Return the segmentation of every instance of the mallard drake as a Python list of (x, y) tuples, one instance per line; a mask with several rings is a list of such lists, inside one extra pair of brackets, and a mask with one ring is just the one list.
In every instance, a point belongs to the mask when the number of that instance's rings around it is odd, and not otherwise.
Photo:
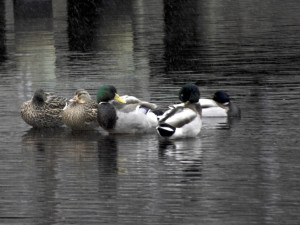
[(159, 119), (159, 124), (156, 129), (157, 129), (159, 135), (163, 137), (173, 138), (194, 137), (200, 133), (202, 125), (201, 116), (201, 105), (199, 104), (200, 92), (197, 86), (193, 84), (186, 84), (180, 89), (179, 94), (179, 100), (184, 104), (180, 104), (175, 107), (172, 107), (162, 115)]
[(240, 117), (241, 113), (240, 109), (232, 102), (231, 103), (229, 95), (226, 92), (222, 91), (216, 91), (212, 99), (200, 99), (199, 102), (201, 104), (202, 110), (202, 116), (205, 117)]
[(98, 107), (97, 103), (93, 100), (91, 98), (89, 94), (86, 90), (82, 89), (78, 89), (75, 94), (74, 98), (73, 98), (69, 100), (69, 104), (67, 104), (62, 112), (62, 119), (65, 124), (73, 130), (90, 130), (99, 127), (97, 120), (97, 113)]
[(54, 127), (58, 127), (63, 125), (62, 119), (60, 115), (67, 101), (67, 99), (63, 97), (57, 96), (52, 93), (46, 92), (45, 93), (43, 89), (39, 89), (35, 91), (35, 92), (31, 100), (24, 102), (21, 107), (21, 116), (24, 121), (35, 128)]
[(157, 117), (152, 111), (157, 107), (155, 104), (139, 100), (139, 99), (133, 96), (123, 95), (125, 96), (119, 96), (115, 87), (111, 85), (105, 85), (100, 87), (97, 93), (98, 111), (98, 121), (100, 126), (106, 130), (112, 133), (143, 133), (148, 132), (157, 125)]

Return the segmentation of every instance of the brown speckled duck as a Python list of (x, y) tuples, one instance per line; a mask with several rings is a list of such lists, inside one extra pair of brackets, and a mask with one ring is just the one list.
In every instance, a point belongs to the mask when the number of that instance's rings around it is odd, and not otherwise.
[(99, 125), (97, 121), (97, 112), (98, 104), (93, 100), (91, 98), (89, 94), (86, 90), (82, 89), (80, 89), (76, 91), (74, 98), (69, 100), (70, 104), (66, 105), (62, 113), (62, 119), (65, 124), (73, 130), (91, 130), (95, 128), (99, 127)]
[(58, 127), (63, 125), (62, 119), (61, 117), (61, 113), (66, 104), (67, 100), (66, 98), (54, 95), (53, 93), (45, 92), (41, 89), (35, 90), (35, 92), (31, 100), (24, 102), (21, 107), (21, 116), (24, 121), (35, 128)]

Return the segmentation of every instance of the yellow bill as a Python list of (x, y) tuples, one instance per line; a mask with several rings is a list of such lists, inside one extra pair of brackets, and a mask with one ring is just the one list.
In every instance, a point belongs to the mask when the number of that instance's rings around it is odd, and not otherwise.
[(122, 103), (126, 103), (127, 102), (123, 99), (116, 93), (114, 97), (114, 101), (115, 100)]

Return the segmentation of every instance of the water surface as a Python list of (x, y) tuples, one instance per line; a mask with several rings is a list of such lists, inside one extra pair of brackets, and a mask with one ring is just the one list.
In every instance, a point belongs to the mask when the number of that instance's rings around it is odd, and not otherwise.
[[(1, 126), (0, 177), (0, 224), (260, 224), (299, 224), (300, 207), (299, 124), (299, 106), (298, 101), (300, 90), (299, 64), (300, 40), (299, 2), (295, 0), (281, 1), (274, 0), (260, 1), (224, 1), (192, 0), (176, 2), (170, 0), (158, 1), (91, 1), (82, 4), (74, 0), (16, 1), (2, 0), (0, 4), (0, 74), (1, 78), (0, 105)], [(53, 130), (35, 130), (23, 122), (20, 116), (20, 105), (29, 99), (38, 87), (69, 98), (73, 97), (77, 88), (86, 88), (94, 99), (99, 86), (103, 84), (115, 84), (120, 94), (128, 94), (157, 104), (162, 108), (178, 102), (177, 91), (186, 82), (198, 83), (202, 98), (210, 98), (217, 89), (227, 91), (233, 100), (242, 110), (242, 118), (238, 120), (216, 119), (204, 119), (201, 134), (195, 138), (171, 141), (160, 139), (155, 132), (147, 135), (104, 135), (99, 132), (74, 133), (65, 127)]]

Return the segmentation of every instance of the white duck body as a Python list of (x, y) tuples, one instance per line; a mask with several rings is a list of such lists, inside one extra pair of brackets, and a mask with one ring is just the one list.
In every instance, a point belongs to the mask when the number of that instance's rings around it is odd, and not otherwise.
[[(228, 113), (229, 107), (223, 106), (219, 106), (221, 105), (211, 99), (199, 99), (199, 102), (201, 106), (202, 110), (202, 117), (227, 117)], [(168, 107), (170, 108), (174, 108), (181, 107), (185, 104), (181, 103), (179, 104), (175, 104)]]
[(135, 97), (126, 95), (122, 96), (118, 95), (115, 87), (111, 85), (105, 85), (100, 87), (97, 93), (98, 111), (98, 116), (97, 116), (99, 125), (106, 130), (111, 133), (147, 133), (155, 130), (154, 128), (158, 125), (157, 116), (151, 111), (157, 108), (156, 104), (151, 103), (144, 101), (142, 101)]
[(115, 128), (112, 132), (115, 133), (148, 133), (155, 130), (154, 128), (158, 125), (158, 121), (157, 117), (151, 110), (157, 108), (156, 104), (150, 103), (145, 101), (141, 101), (137, 97), (125, 95), (120, 97), (127, 102), (125, 104), (121, 103), (115, 100), (112, 101), (112, 105), (115, 107), (118, 119), (117, 120)]
[[(147, 101), (142, 101), (134, 96), (122, 95), (124, 96), (119, 96), (126, 102), (125, 104), (115, 100), (111, 100), (113, 101), (111, 102), (115, 107), (118, 110), (122, 112), (130, 112), (135, 111), (137, 107), (143, 106), (145, 109), (147, 108), (151, 110), (153, 110), (157, 108), (157, 105), (153, 103), (145, 102)], [(142, 112), (141, 110), (140, 112)]]
[(229, 109), (229, 107), (224, 105), (219, 104), (215, 101), (211, 99), (200, 99), (199, 102), (202, 108), (202, 116), (205, 117), (227, 117)]
[[(175, 130), (175, 132), (167, 138), (173, 139), (190, 137), (194, 137), (198, 135), (200, 133), (202, 125), (201, 114), (201, 106), (198, 104), (192, 104), (184, 105), (183, 103), (183, 107), (180, 103), (181, 106), (177, 105), (177, 107), (172, 108), (167, 111), (160, 117), (159, 121), (160, 125), (156, 128), (159, 129), (163, 129), (167, 130), (171, 132)], [(170, 127), (167, 126), (169, 125)]]
[(136, 110), (129, 112), (123, 112), (119, 110), (117, 110), (117, 115), (118, 119), (115, 127), (112, 131), (112, 133), (147, 133), (153, 131), (156, 126), (157, 126), (158, 122), (153, 113), (148, 111), (146, 114), (142, 108), (142, 112), (137, 106)]

